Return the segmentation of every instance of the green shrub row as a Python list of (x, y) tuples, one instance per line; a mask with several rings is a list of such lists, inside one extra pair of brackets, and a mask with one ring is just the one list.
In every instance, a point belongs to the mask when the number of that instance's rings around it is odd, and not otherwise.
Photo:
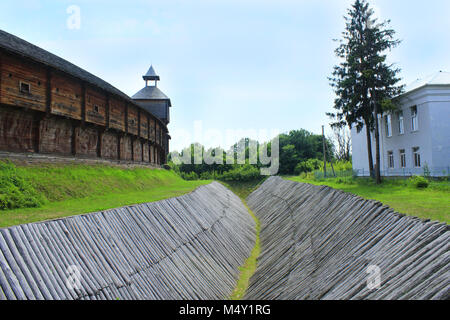
[(181, 172), (179, 173), (182, 178), (186, 180), (212, 180), (214, 179), (227, 182), (232, 181), (252, 181), (256, 180), (260, 178), (260, 171), (256, 166), (248, 165), (236, 165), (232, 170), (226, 171), (222, 173), (218, 173), (204, 172), (199, 175), (194, 172), (185, 173), (187, 172)]

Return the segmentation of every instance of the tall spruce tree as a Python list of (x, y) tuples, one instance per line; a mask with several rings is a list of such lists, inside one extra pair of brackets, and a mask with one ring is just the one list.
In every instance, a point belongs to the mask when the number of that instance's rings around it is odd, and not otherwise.
[[(354, 125), (359, 133), (366, 128), (368, 158), (371, 177), (376, 178), (377, 183), (381, 183), (380, 166), (380, 149), (378, 116), (387, 111), (391, 111), (396, 108), (391, 99), (401, 93), (404, 87), (396, 85), (401, 80), (397, 76), (401, 70), (386, 62), (386, 52), (399, 45), (400, 41), (394, 39), (395, 31), (388, 28), (389, 20), (379, 23), (373, 16), (374, 12), (366, 0), (356, 0), (345, 17), (346, 27), (339, 45), (335, 52), (336, 56), (344, 61), (335, 67), (331, 77), (329, 78), (337, 96), (333, 107), (338, 111), (326, 114), (333, 119), (332, 127), (342, 127), (348, 125), (351, 129)], [(374, 167), (372, 149), (372, 132), (375, 136), (376, 146), (376, 165)]]

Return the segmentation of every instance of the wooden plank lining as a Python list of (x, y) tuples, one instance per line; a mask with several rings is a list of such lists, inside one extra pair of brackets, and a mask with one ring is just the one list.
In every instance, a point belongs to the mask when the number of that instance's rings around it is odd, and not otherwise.
[[(0, 299), (119, 299), (123, 300), (132, 299), (225, 299), (231, 294), (239, 275), (239, 269), (251, 251), (255, 234), (255, 224), (240, 199), (220, 184), (214, 183), (200, 188), (192, 193), (177, 198), (56, 220), (8, 228), (0, 230)], [(69, 269), (72, 265), (79, 268), (81, 276), (79, 289), (68, 287)]]
[[(449, 299), (450, 281), (448, 277), (450, 266), (450, 234), (448, 225), (402, 215), (376, 201), (369, 201), (353, 195), (326, 187), (315, 186), (284, 180), (278, 177), (271, 177), (257, 190), (248, 197), (248, 205), (259, 218), (261, 223), (261, 254), (256, 272), (251, 279), (246, 299), (259, 300), (281, 299), (286, 300), (327, 300), (368, 299), (372, 300), (387, 299)], [(381, 285), (379, 289), (371, 289), (367, 286), (369, 265), (380, 267)], [(447, 275), (447, 280), (443, 283), (437, 279), (445, 279)]]

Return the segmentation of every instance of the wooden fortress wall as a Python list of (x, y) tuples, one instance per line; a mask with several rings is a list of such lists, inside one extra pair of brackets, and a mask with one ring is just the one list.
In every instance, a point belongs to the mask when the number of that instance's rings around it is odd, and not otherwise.
[(166, 161), (168, 143), (166, 141), (167, 129), (158, 119), (133, 103), (58, 70), (13, 54), (0, 50), (0, 150), (16, 152), (30, 152), (121, 160), (161, 164)]

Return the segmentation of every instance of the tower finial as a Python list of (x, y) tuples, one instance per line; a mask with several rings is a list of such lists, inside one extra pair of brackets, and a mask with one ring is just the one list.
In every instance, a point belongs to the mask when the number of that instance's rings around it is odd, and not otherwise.
[(160, 78), (156, 73), (152, 65), (151, 65), (149, 69), (145, 75), (144, 74), (143, 78), (146, 83), (146, 86), (148, 86), (148, 81), (155, 81), (155, 86), (157, 86), (157, 82), (158, 80), (159, 82)]

